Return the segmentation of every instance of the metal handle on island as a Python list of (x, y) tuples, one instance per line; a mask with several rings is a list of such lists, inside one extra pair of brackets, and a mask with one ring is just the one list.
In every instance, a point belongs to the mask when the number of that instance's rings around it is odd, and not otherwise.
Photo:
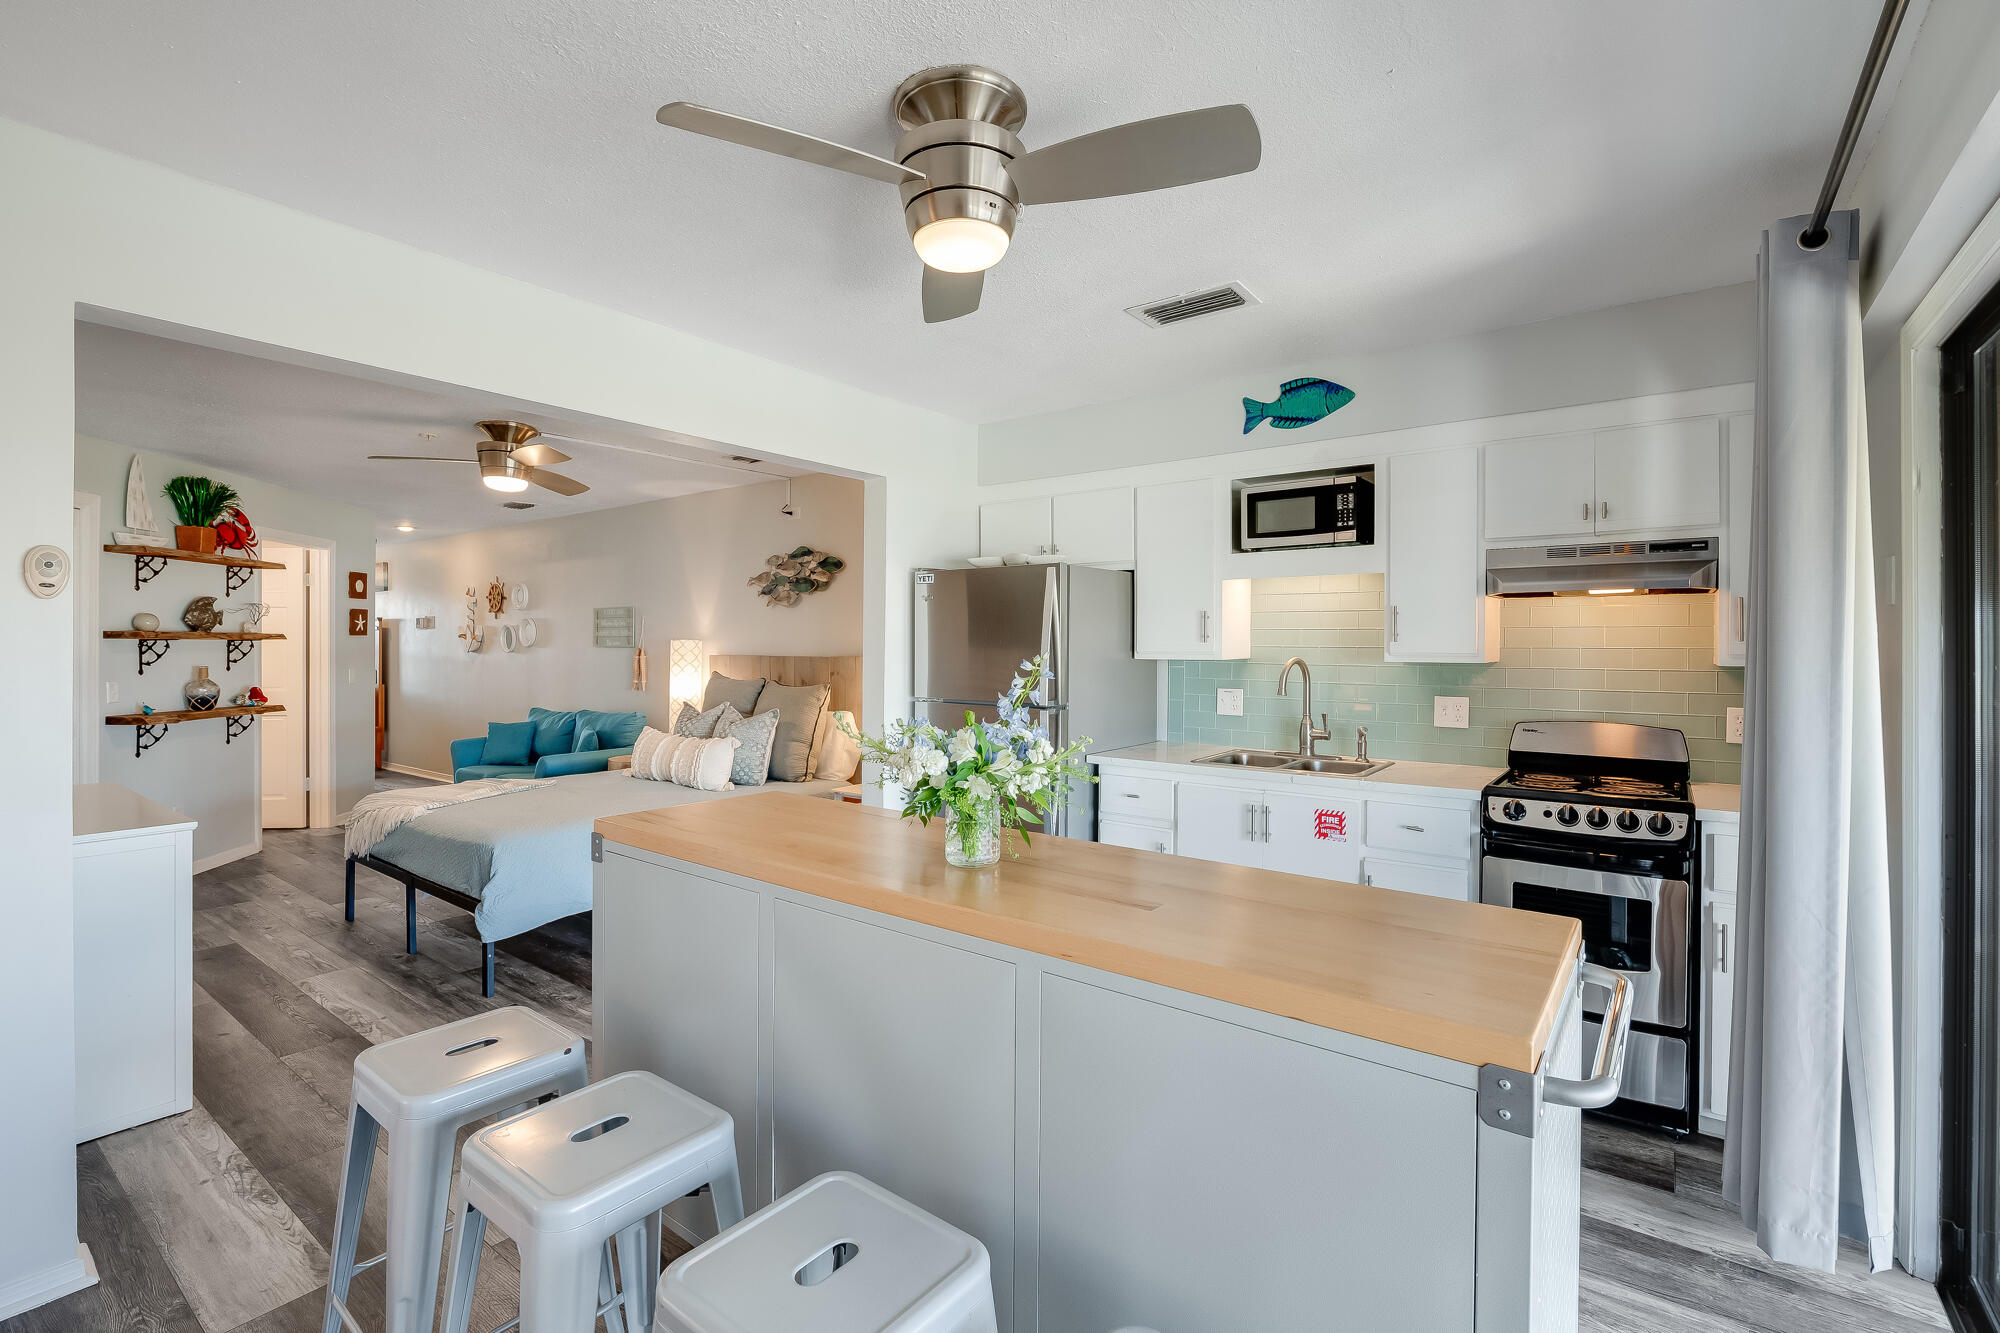
[(1605, 1013), (1592, 1074), (1581, 1081), (1551, 1076), (1543, 1078), (1543, 1100), (1548, 1104), (1585, 1109), (1602, 1108), (1618, 1097), (1633, 1014), (1631, 1002), (1632, 984), (1625, 975), (1603, 966), (1586, 962), (1580, 965), (1583, 983), (1609, 989), (1612, 997)]

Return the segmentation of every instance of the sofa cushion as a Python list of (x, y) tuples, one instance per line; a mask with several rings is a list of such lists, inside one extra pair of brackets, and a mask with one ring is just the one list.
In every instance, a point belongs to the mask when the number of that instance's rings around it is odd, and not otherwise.
[(586, 726), (579, 726), (575, 729), (571, 753), (586, 753), (596, 751), (602, 748), (601, 739), (595, 730)]
[(617, 748), (633, 745), (647, 722), (646, 715), (640, 711), (600, 712), (581, 708), (576, 714), (578, 727), (587, 727), (597, 733), (600, 748)]
[(536, 724), (532, 748), (533, 757), (570, 753), (574, 748), (574, 740), (577, 730), (577, 713), (572, 710), (552, 710), (540, 708), (529, 708), (528, 720)]
[(826, 708), (830, 693), (829, 685), (787, 686), (772, 682), (760, 691), (755, 717), (773, 711), (781, 714), (768, 770), (771, 778), (778, 781), (799, 782), (808, 779), (812, 741), (818, 729), (820, 714)]
[(489, 722), (486, 740), (482, 750), (481, 761), (482, 765), (500, 765), (517, 766), (530, 764), (532, 747), (537, 724), (531, 720), (514, 723)]
[(744, 679), (732, 678), (715, 671), (711, 676), (704, 693), (700, 711), (705, 712), (724, 703), (732, 704), (741, 715), (748, 717), (752, 715), (757, 699), (766, 685), (765, 678)]
[(454, 782), (463, 782), (497, 778), (530, 778), (535, 776), (535, 766), (527, 764), (515, 765), (482, 763), (457, 769), (454, 773)]

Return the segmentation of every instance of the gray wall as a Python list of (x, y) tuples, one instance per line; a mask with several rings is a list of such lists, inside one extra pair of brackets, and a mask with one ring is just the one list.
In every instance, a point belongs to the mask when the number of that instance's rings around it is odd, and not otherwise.
[[(1161, 394), (983, 425), (979, 429), (980, 481), (987, 485), (1226, 453), (1750, 381), (1756, 378), (1755, 282), (1747, 282), (1374, 354), (1303, 350), (1297, 360), (1261, 373), (1226, 377)], [(1241, 398), (1271, 400), (1283, 381), (1304, 376), (1325, 377), (1356, 390), (1355, 401), (1311, 427), (1281, 431), (1265, 424), (1244, 436)], [(1743, 273), (1754, 276), (1756, 236), (1743, 238)], [(1256, 318), (1254, 309), (1219, 318)]]
[[(122, 784), (199, 820), (193, 847), (196, 860), (254, 846), (261, 826), (256, 732), (225, 746), (224, 725), (202, 722), (174, 726), (157, 745), (135, 759), (132, 727), (101, 727), (99, 780)], [(260, 531), (280, 530), (317, 537), (333, 546), (340, 610), (365, 604), (345, 600), (344, 571), (373, 569), (375, 520), (369, 513), (171, 456), (140, 450), (158, 524), (172, 524), (172, 508), (157, 489), (174, 474), (195, 473), (226, 481), (240, 492), (246, 512)], [(221, 642), (180, 641), (141, 678), (134, 641), (102, 640), (98, 678), (120, 685), (119, 702), (104, 706), (102, 686), (89, 706), (100, 714), (135, 712), (143, 701), (160, 711), (184, 707), (181, 690), (195, 665), (206, 665), (228, 697), (256, 679), (262, 651), (226, 672)], [(334, 816), (344, 815), (373, 784), (373, 635), (350, 637), (336, 624), (333, 689)], [(219, 568), (173, 561), (135, 593), (132, 558), (103, 553), (99, 570), (101, 628), (127, 628), (134, 612), (156, 613), (165, 628), (178, 629), (185, 605), (197, 596), (214, 595), (226, 606), (256, 599), (258, 578), (226, 597)], [(80, 435), (75, 438), (75, 489), (101, 497), (102, 542), (124, 525), (124, 494), (133, 449)]]

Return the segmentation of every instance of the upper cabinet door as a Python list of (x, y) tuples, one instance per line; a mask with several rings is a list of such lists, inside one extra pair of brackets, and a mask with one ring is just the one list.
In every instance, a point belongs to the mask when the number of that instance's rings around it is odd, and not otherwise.
[(1054, 541), (1051, 499), (1044, 496), (1022, 500), (991, 502), (980, 506), (979, 552), (983, 556), (1001, 556), (1018, 553), (1034, 557), (1045, 556)]
[(1601, 535), (1661, 529), (1696, 527), (1718, 529), (1722, 519), (1722, 453), (1718, 418), (1709, 417), (1600, 431), (1595, 434), (1596, 533)]
[(1068, 563), (1127, 568), (1134, 565), (1134, 491), (1129, 486), (1058, 495), (1053, 498), (1053, 534), (1049, 555)]
[(1588, 433), (1565, 436), (1497, 442), (1485, 447), (1484, 538), (1489, 543), (1528, 538), (1590, 534), (1595, 530), (1595, 492), (1593, 478), (1593, 439)]
[(1220, 530), (1224, 515), (1223, 491), (1217, 482), (1201, 480), (1138, 487), (1134, 493), (1134, 656), (1143, 659), (1218, 659), (1249, 656), (1249, 580), (1221, 580), (1219, 566)]
[(1482, 551), (1478, 540), (1479, 450), (1467, 446), (1435, 451), (1394, 455), (1388, 459), (1385, 656), (1388, 661), (1491, 661), (1498, 651), (1497, 599), (1484, 596)]

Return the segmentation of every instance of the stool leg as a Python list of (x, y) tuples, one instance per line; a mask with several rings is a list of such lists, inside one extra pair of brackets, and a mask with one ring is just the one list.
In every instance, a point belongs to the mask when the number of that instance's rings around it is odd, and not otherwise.
[[(600, 1310), (611, 1304), (620, 1292), (614, 1276), (612, 1256), (616, 1241), (606, 1241), (601, 1253), (597, 1303)], [(631, 1333), (631, 1325), (622, 1303), (606, 1310), (604, 1316), (607, 1333)]]
[(618, 1234), (619, 1265), (622, 1278), (622, 1299), (628, 1333), (651, 1333), (660, 1271), (660, 1214), (656, 1212)]
[(467, 1333), (487, 1223), (485, 1215), (468, 1202), (455, 1210), (457, 1225), (453, 1231), (448, 1294), (443, 1333)]
[(603, 1261), (602, 1238), (576, 1239), (559, 1236), (514, 1236), (521, 1260), (521, 1306), (520, 1333), (576, 1333), (593, 1328)]
[(742, 1221), (745, 1215), (739, 1171), (733, 1151), (710, 1182), (710, 1192), (718, 1233)]
[(352, 1102), (340, 1191), (332, 1240), (327, 1302), (323, 1320), (323, 1333), (340, 1333), (341, 1319), (337, 1302), (345, 1303), (355, 1269), (357, 1244), (371, 1176), (379, 1126), (370, 1113), (357, 1102)]
[(392, 1143), (388, 1190), (386, 1285), (386, 1333), (429, 1333), (433, 1322), (443, 1244), (443, 1228), (448, 1204), (455, 1137), (448, 1121), (434, 1126), (410, 1126), (403, 1142)]

